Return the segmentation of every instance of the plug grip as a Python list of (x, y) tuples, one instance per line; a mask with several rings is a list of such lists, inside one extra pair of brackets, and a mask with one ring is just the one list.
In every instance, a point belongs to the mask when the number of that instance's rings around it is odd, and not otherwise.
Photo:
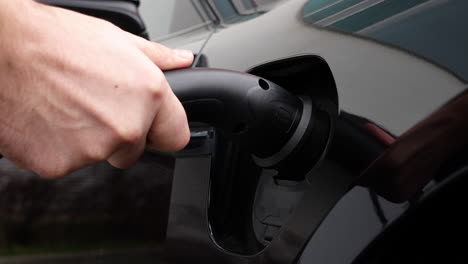
[(220, 69), (204, 68), (193, 68), (166, 71), (165, 75), (172, 89), (185, 108), (189, 122), (203, 122), (215, 127), (228, 135), (239, 133), (245, 133), (253, 154), (259, 157), (267, 157), (276, 153), (285, 145), (295, 132), (301, 118), (304, 103), (296, 96), (276, 84), (257, 76), (245, 73)]

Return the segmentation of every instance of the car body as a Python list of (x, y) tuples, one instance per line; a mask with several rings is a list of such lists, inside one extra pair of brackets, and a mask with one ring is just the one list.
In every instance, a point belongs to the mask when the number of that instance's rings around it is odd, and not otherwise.
[[(132, 169), (117, 170), (104, 163), (87, 168), (55, 181), (41, 180), (29, 172), (19, 170), (4, 159), (0, 168), (4, 174), (2, 186), (3, 243), (12, 257), (0, 259), (0, 263), (53, 263), (85, 261), (89, 263), (152, 263), (156, 261), (171, 263), (203, 262), (210, 263), (372, 263), (380, 261), (392, 251), (391, 241), (405, 240), (402, 229), (409, 235), (417, 227), (406, 225), (416, 220), (434, 223), (430, 215), (431, 199), (451, 184), (443, 181), (452, 174), (461, 175), (467, 160), (452, 165), (448, 160), (441, 161), (441, 168), (452, 167), (445, 171), (438, 168), (439, 180), (433, 180), (423, 189), (427, 194), (410, 201), (390, 202), (363, 184), (356, 184), (364, 171), (391, 148), (399, 137), (404, 139), (408, 132), (464, 91), (468, 77), (466, 35), (462, 31), (468, 21), (460, 16), (468, 7), (463, 1), (321, 0), (265, 1), (262, 9), (261, 1), (190, 1), (174, 3), (180, 12), (204, 4), (206, 13), (198, 14), (201, 26), (190, 29), (175, 25), (176, 32), (155, 40), (171, 47), (191, 49), (197, 56), (194, 66), (225, 69), (251, 73), (277, 83), (296, 94), (310, 96), (325, 111), (338, 119), (328, 152), (302, 180), (274, 180), (274, 172), (255, 165), (241, 136), (229, 137), (206, 124), (192, 124), (192, 141), (183, 152), (169, 154), (148, 151)], [(91, 9), (80, 6), (94, 1), (75, 0), (51, 3), (69, 7), (71, 2), (81, 7), (71, 6), (85, 13)], [(228, 5), (236, 10), (238, 17), (225, 20), (218, 5)], [(138, 16), (132, 16), (138, 27), (144, 28)], [(137, 34), (147, 38), (146, 30), (135, 30)], [(148, 16), (145, 21), (151, 32), (152, 21)], [(419, 212), (427, 207), (425, 219)], [(395, 250), (395, 256), (403, 255), (401, 250)], [(248, 20), (236, 19), (248, 15)], [(443, 212), (449, 217), (454, 212)], [(459, 226), (461, 234), (467, 231)]]

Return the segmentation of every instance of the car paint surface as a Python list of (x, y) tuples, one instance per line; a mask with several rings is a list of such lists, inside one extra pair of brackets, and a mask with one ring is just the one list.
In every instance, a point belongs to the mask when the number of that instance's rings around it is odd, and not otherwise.
[(309, 1), (302, 11), (305, 22), (333, 30), (352, 33), (401, 48), (427, 59), (445, 68), (466, 81), (468, 77), (467, 63), (463, 56), (466, 52), (465, 48), (468, 40), (464, 30), (468, 22), (461, 18), (468, 9), (467, 1), (453, 0), (446, 1), (434, 0), (419, 0), (413, 1), (383, 0), (371, 1), (365, 1)]
[[(360, 31), (356, 34), (314, 25), (303, 20), (303, 10), (314, 1), (292, 0), (256, 19), (222, 29), (215, 33), (208, 39), (204, 48), (200, 50), (204, 41), (183, 44), (180, 40), (170, 41), (166, 43), (175, 47), (188, 48), (207, 56), (210, 67), (246, 71), (258, 65), (277, 60), (300, 55), (311, 54), (321, 56), (329, 65), (336, 81), (340, 109), (369, 118), (394, 134), (400, 135), (466, 88), (465, 82), (452, 72), (432, 62), (426, 57), (417, 56), (411, 48), (403, 49), (389, 41), (376, 41), (368, 36), (360, 37)], [(349, 263), (383, 227), (376, 218), (366, 190), (356, 187), (344, 197), (333, 210), (312, 238), (304, 252), (302, 263)], [(394, 219), (407, 207), (380, 200), (389, 219)], [(424, 48), (423, 43), (419, 43), (419, 48)], [(424, 32), (413, 31), (416, 35)], [(382, 30), (383, 35), (389, 31)], [(365, 32), (371, 32), (370, 27)]]
[[(275, 60), (299, 55), (312, 54), (322, 57), (329, 64), (337, 85), (340, 109), (364, 116), (376, 122), (397, 135), (402, 133), (464, 89), (465, 83), (448, 71), (422, 58), (403, 50), (353, 35), (331, 31), (305, 24), (301, 18), (301, 10), (308, 1), (292, 0), (256, 19), (221, 30), (210, 38), (202, 52), (209, 58), (210, 67), (245, 71), (255, 66)], [(189, 48), (197, 52), (198, 43), (179, 46), (183, 48)]]

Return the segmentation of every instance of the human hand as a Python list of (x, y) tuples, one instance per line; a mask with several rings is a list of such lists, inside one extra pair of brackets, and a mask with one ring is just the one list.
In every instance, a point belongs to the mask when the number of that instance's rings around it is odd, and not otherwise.
[(193, 60), (192, 52), (171, 49), (130, 34), (105, 21), (63, 9), (42, 5), (30, 0), (16, 0), (0, 2), (0, 79), (2, 83), (0, 90), (0, 153), (20, 167), (29, 169), (44, 177), (55, 178), (91, 164), (106, 160), (116, 167), (127, 168), (135, 162), (147, 146), (163, 151), (178, 151), (186, 145), (190, 137), (186, 115), (182, 106), (171, 90), (161, 70), (165, 70), (189, 66)]

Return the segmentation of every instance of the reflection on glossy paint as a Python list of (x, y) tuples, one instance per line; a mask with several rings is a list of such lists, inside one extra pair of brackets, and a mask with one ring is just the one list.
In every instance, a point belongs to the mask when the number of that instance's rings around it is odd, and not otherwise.
[[(165, 235), (172, 175), (173, 159), (146, 154), (135, 166), (127, 170), (115, 169), (105, 162), (83, 169), (59, 179), (53, 180), (43, 179), (28, 171), (17, 169), (5, 159), (1, 161), (0, 174), (0, 263), (5, 262), (3, 257), (50, 256), (54, 255), (60, 260), (62, 256), (71, 254), (78, 259), (82, 256), (90, 256), (99, 251), (110, 259), (117, 253), (132, 249), (151, 249), (156, 248)], [(131, 250), (133, 256), (140, 254)]]
[(309, 0), (302, 10), (303, 20), (307, 23), (334, 30), (343, 31), (374, 39), (406, 50), (429, 60), (449, 70), (463, 79), (468, 81), (468, 62), (465, 48), (468, 44), (468, 35), (466, 31), (468, 20), (463, 18), (468, 10), (468, 2), (463, 0), (411, 0), (407, 1), (395, 0)]

